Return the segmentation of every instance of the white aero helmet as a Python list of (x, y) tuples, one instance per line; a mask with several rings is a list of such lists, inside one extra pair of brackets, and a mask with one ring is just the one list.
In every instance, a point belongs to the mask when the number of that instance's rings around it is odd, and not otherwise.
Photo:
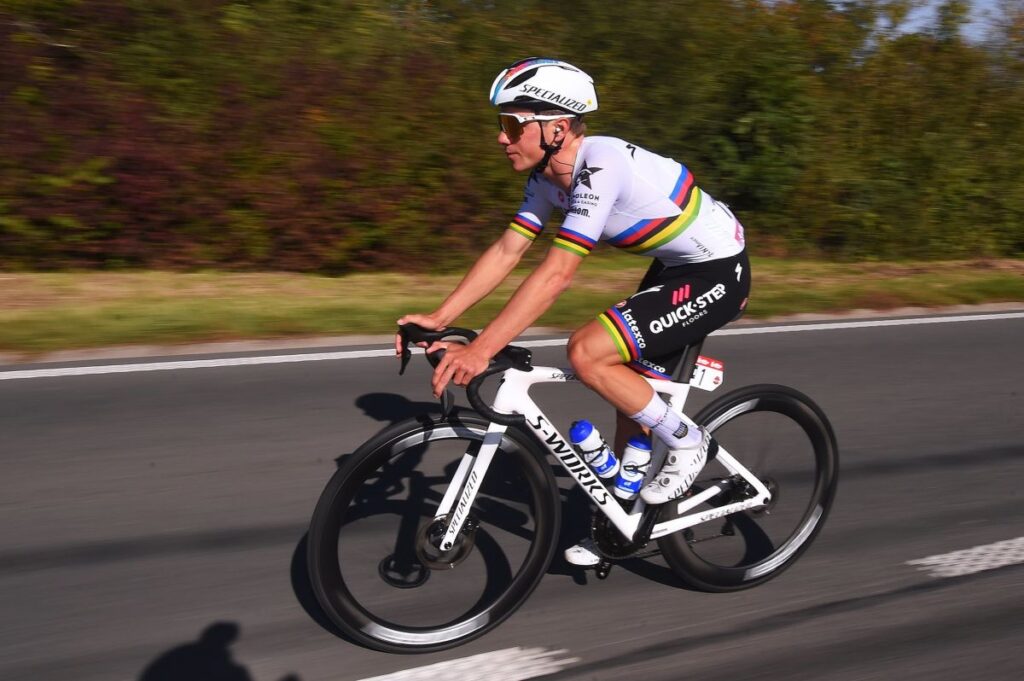
[(536, 109), (553, 108), (580, 115), (597, 110), (598, 106), (597, 95), (591, 77), (573, 65), (556, 59), (531, 57), (517, 62), (501, 72), (493, 82), (490, 92), (491, 103), (496, 106), (507, 105), (518, 105)]

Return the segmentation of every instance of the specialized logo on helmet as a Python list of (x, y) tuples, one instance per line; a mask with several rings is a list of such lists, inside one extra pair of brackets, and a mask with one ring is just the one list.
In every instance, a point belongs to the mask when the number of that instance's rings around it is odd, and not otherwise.
[(499, 106), (525, 103), (535, 107), (539, 103), (549, 104), (553, 107), (563, 109), (567, 112), (581, 115), (598, 109), (597, 96), (591, 77), (571, 64), (556, 59), (544, 58), (529, 58), (515, 63), (497, 76), (492, 84), (490, 94), (491, 103)]
[(524, 84), (520, 91), (525, 95), (537, 99), (552, 103), (561, 107), (575, 111), (581, 112), (585, 111), (587, 105), (583, 102), (559, 94), (553, 91), (537, 87), (529, 84)]

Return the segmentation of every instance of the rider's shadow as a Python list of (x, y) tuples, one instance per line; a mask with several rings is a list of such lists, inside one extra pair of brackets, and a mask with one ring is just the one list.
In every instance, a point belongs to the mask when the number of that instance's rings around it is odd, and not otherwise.
[(427, 414), (435, 416), (440, 415), (440, 407), (438, 401), (423, 402), (410, 400), (405, 396), (393, 393), (375, 392), (361, 395), (355, 401), (355, 406), (362, 411), (364, 415), (378, 421), (392, 425), (408, 418)]
[[(412, 401), (402, 395), (391, 393), (375, 392), (363, 394), (356, 399), (354, 404), (365, 416), (389, 426), (410, 418), (421, 416), (435, 418), (440, 416), (441, 412), (439, 402), (432, 402)], [(340, 466), (353, 452), (345, 452), (335, 458), (336, 464)]]
[[(216, 622), (205, 628), (196, 640), (175, 647), (163, 653), (150, 663), (141, 673), (138, 681), (190, 681), (200, 679), (204, 681), (254, 681), (245, 666), (238, 664), (233, 658), (230, 646), (238, 639), (240, 628), (235, 622)], [(299, 681), (299, 677), (290, 673), (280, 681)]]

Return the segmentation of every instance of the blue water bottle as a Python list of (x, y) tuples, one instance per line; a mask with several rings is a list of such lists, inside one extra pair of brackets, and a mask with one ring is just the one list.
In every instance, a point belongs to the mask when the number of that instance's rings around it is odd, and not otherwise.
[(583, 457), (586, 462), (600, 478), (608, 479), (614, 477), (619, 470), (619, 462), (614, 454), (600, 435), (596, 428), (587, 420), (580, 420), (573, 423), (570, 429), (570, 441), (574, 447)]
[(651, 462), (651, 443), (648, 437), (641, 435), (630, 438), (622, 455), (621, 466), (615, 481), (614, 494), (621, 499), (628, 500), (635, 499), (639, 493)]

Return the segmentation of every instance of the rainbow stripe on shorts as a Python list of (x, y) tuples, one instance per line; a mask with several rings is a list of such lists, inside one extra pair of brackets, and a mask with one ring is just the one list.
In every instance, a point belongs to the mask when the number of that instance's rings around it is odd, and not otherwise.
[(623, 361), (627, 363), (640, 358), (640, 351), (637, 339), (619, 310), (613, 307), (598, 315), (597, 319), (610, 334)]

